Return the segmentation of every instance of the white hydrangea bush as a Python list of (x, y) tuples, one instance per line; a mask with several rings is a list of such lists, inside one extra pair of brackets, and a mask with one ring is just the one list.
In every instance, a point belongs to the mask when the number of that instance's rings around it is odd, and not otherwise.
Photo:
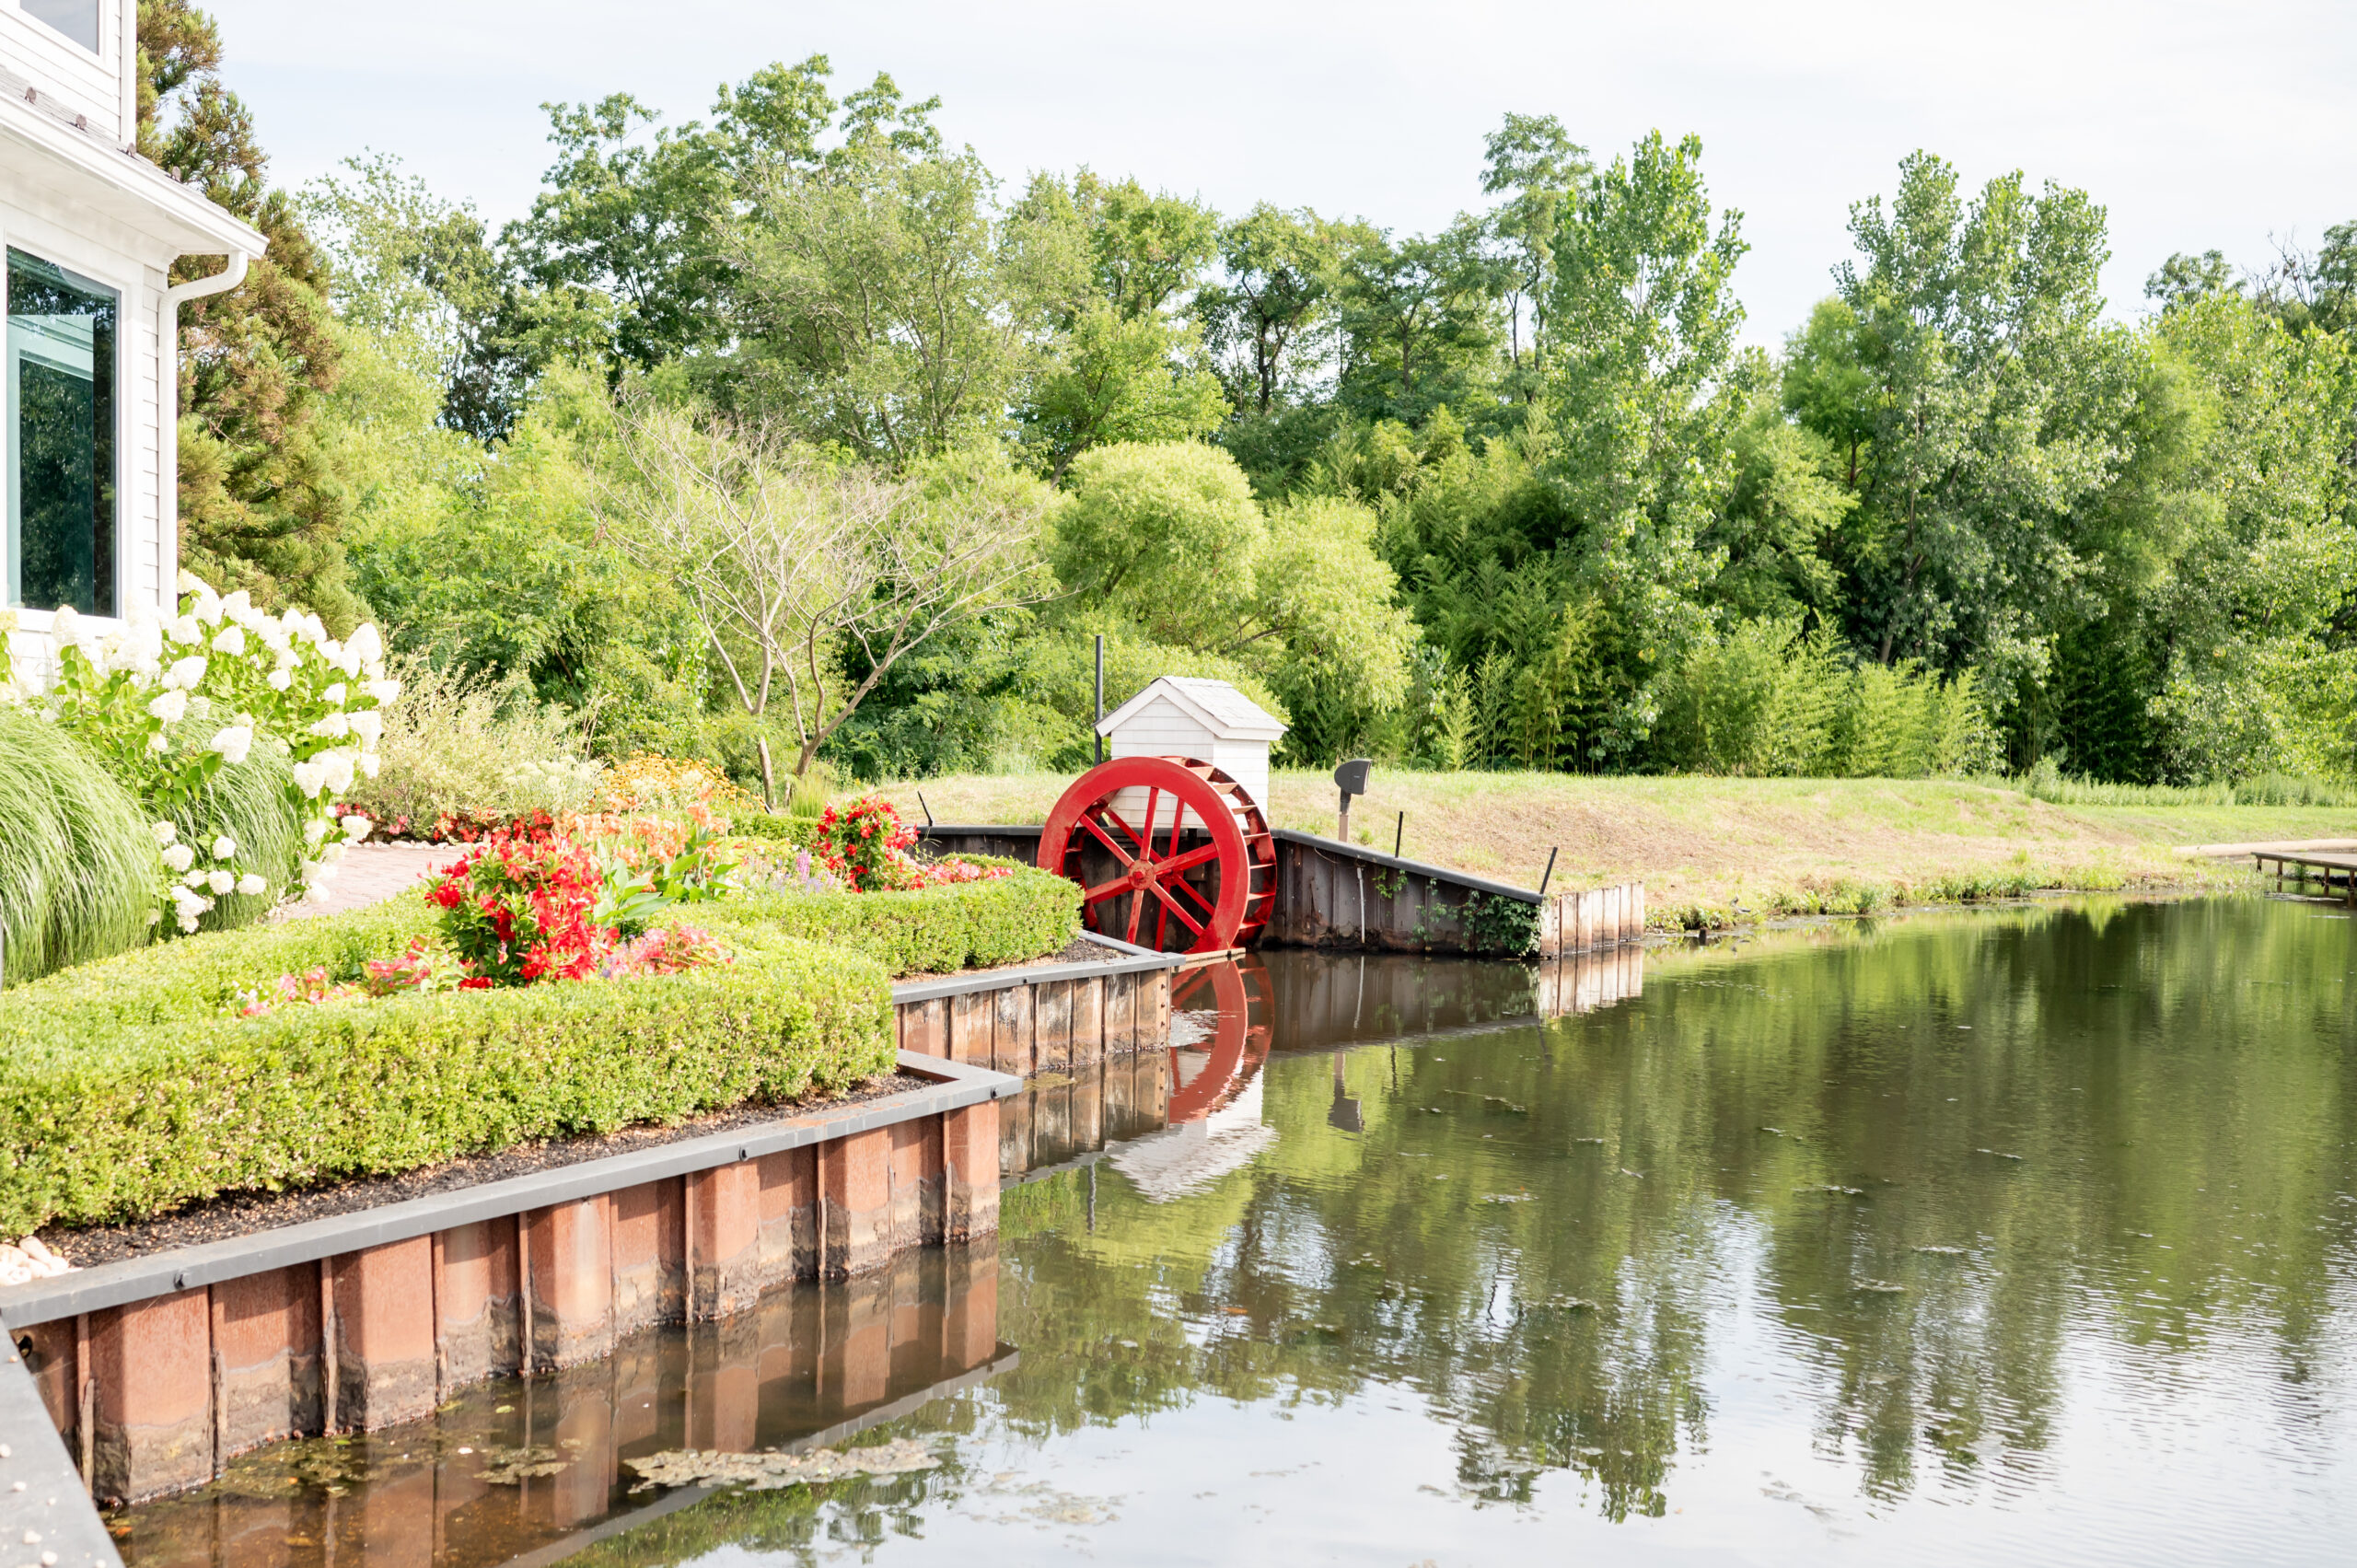
[[(185, 812), (221, 767), (241, 764), (258, 745), (277, 751), (291, 761), (289, 795), (306, 845), (298, 875), (305, 898), (321, 902), (347, 844), (366, 835), (368, 820), (335, 811), (357, 775), (375, 776), (385, 708), (400, 694), (401, 683), (385, 676), (383, 643), (374, 625), (362, 625), (346, 640), (332, 639), (317, 617), (294, 610), (276, 616), (255, 608), (242, 589), (225, 596), (183, 572), (178, 616), (167, 621), (137, 610), (122, 630), (103, 629), (64, 609), (51, 627), (60, 664), (56, 679), (36, 699), (47, 717), (68, 726), (81, 741), (107, 754), (117, 772), (159, 817)], [(158, 917), (189, 933), (220, 896), (283, 895), (226, 834), (203, 843), (182, 842), (172, 821), (155, 823), (159, 860)]]

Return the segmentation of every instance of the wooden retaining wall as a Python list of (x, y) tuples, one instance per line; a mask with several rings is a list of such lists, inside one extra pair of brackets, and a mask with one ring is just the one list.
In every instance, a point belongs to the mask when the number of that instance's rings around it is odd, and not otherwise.
[(607, 1356), (621, 1338), (659, 1322), (724, 1318), (751, 1307), (765, 1287), (790, 1280), (868, 1274), (910, 1249), (963, 1243), (996, 1234), (1000, 1153), (998, 1102), (1019, 1090), (1018, 1080), (983, 1068), (904, 1054), (901, 1066), (932, 1078), (929, 1086), (217, 1243), (164, 1252), (0, 1290), (0, 1312), (93, 1496), (134, 1502), (206, 1481), (228, 1456), (290, 1436), (379, 1428), (425, 1415), (454, 1388), (500, 1374), (555, 1369)]
[[(1510, 934), (1523, 929), (1523, 922), (1499, 906), (1537, 910), (1538, 951), (1543, 957), (1641, 941), (1644, 931), (1643, 883), (1547, 893), (1390, 855), (1319, 835), (1280, 829), (1273, 833), (1279, 865), (1274, 909), (1260, 940), (1265, 945), (1346, 950), (1515, 956)], [(987, 854), (1035, 863), (1041, 829), (1016, 825), (930, 825), (923, 830), (923, 841), (940, 854)]]
[(1172, 976), (1183, 964), (1180, 955), (1141, 955), (1101, 962), (1052, 965), (968, 974), (900, 984), (893, 988), (899, 1045), (905, 1051), (1025, 1076), (1040, 1072), (1057, 1072), (1163, 1046), (1169, 1037)]

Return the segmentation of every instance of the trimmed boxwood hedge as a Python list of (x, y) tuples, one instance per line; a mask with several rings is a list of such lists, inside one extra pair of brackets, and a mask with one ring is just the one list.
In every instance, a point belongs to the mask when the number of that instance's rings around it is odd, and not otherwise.
[(808, 847), (815, 840), (819, 819), (748, 811), (731, 819), (730, 831), (737, 836), (769, 841), (779, 841), (799, 847)]
[(994, 966), (1055, 953), (1078, 935), (1081, 923), (1080, 888), (1068, 879), (1010, 861), (969, 854), (959, 857), (981, 865), (1010, 866), (1013, 874), (1004, 878), (897, 892), (759, 893), (696, 909), (726, 923), (756, 924), (810, 940), (838, 943), (870, 955), (895, 976)]
[(353, 914), (194, 937), (76, 968), (0, 994), (0, 1233), (140, 1217), (231, 1190), (294, 1188), (354, 1176), (396, 1172), (535, 1139), (610, 1131), (635, 1121), (674, 1120), (749, 1099), (834, 1092), (891, 1070), (895, 1059), (888, 975), (873, 956), (813, 944), (763, 922), (718, 922), (735, 962), (669, 977), (385, 998), (361, 1003), (285, 1007), (252, 1019), (227, 1014), (238, 993), (319, 964), (336, 973), (398, 950), (432, 921), (423, 899), (408, 895)]

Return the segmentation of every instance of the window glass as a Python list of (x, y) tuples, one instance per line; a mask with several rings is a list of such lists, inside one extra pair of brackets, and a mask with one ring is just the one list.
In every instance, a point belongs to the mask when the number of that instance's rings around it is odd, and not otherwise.
[(99, 0), (22, 0), (22, 7), (26, 13), (55, 29), (70, 39), (94, 52), (99, 49)]
[(6, 399), (8, 412), (6, 602), (34, 609), (75, 608), (85, 612), (116, 615), (115, 343), (120, 299), (114, 292), (12, 248), (7, 250)]

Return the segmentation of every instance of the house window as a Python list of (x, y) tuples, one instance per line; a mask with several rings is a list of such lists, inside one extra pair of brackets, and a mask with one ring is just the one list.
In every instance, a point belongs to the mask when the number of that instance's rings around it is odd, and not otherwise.
[(29, 15), (56, 29), (95, 53), (99, 50), (99, 0), (22, 0), (22, 8)]
[(115, 346), (120, 304), (117, 293), (12, 248), (6, 250), (7, 603), (42, 610), (64, 607), (110, 617), (117, 613)]

